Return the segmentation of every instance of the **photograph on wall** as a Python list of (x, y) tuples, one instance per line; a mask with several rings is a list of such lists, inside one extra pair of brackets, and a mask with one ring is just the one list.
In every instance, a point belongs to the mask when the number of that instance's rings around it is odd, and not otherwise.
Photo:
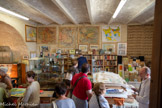
[(114, 26), (103, 26), (102, 29), (102, 42), (117, 42), (121, 41), (121, 27), (118, 25)]
[(118, 43), (117, 54), (120, 55), (127, 55), (127, 43)]
[(26, 42), (36, 42), (37, 40), (37, 29), (38, 28), (34, 27), (28, 25), (25, 25), (25, 32)]
[(50, 47), (48, 46), (40, 46), (40, 52), (49, 52), (50, 51)]
[(75, 48), (76, 44), (77, 37), (76, 39), (77, 33), (77, 27), (59, 27), (59, 42), (58, 40), (59, 47), (63, 48), (67, 47), (65, 48)]
[(110, 51), (111, 53), (115, 53), (115, 44), (102, 44), (102, 49), (106, 51)]
[(78, 43), (81, 44), (98, 44), (99, 40), (99, 27), (97, 26), (86, 26), (84, 27), (79, 27), (78, 38)]
[(37, 43), (40, 44), (56, 44), (56, 27), (38, 27), (37, 31), (38, 29)]
[(79, 50), (84, 51), (82, 52), (87, 52), (88, 50), (88, 46), (86, 45), (79, 45)]
[(28, 55), (24, 55), (23, 54), (22, 59), (24, 59), (28, 60), (29, 58), (29, 56)]
[(93, 49), (98, 50), (99, 49), (99, 45), (90, 45), (90, 49), (93, 50)]

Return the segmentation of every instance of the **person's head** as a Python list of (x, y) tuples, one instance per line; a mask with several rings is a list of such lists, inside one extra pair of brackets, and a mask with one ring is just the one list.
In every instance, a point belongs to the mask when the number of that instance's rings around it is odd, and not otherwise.
[(35, 73), (32, 71), (28, 71), (27, 74), (27, 79), (29, 83), (33, 82), (35, 77)]
[(78, 65), (78, 61), (77, 60), (73, 60), (72, 63), (73, 66), (77, 67)]
[(65, 84), (63, 83), (56, 85), (55, 88), (56, 95), (59, 97), (65, 95), (65, 94), (67, 90), (67, 88)]
[(105, 84), (104, 84), (100, 82), (101, 83), (96, 83), (94, 86), (93, 90), (97, 96), (104, 94), (106, 89), (105, 86)]
[(87, 63), (85, 63), (83, 64), (81, 69), (82, 73), (88, 73), (89, 69), (89, 64)]
[(149, 68), (145, 66), (144, 67), (140, 69), (139, 74), (142, 79), (146, 79), (150, 77), (151, 72), (150, 68)]
[(82, 57), (84, 55), (81, 53), (79, 53), (79, 57)]
[(8, 68), (6, 67), (0, 67), (0, 76), (3, 77), (7, 74)]

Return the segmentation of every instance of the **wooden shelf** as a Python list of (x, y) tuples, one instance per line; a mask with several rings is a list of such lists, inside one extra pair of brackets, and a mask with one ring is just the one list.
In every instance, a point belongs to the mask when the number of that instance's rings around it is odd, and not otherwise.
[(107, 61), (118, 61), (116, 60), (110, 60), (104, 59)]
[[(105, 54), (101, 55), (97, 54), (93, 55), (94, 54), (83, 54), (84, 57), (86, 57), (88, 62), (90, 66), (90, 73), (91, 71), (92, 73), (96, 70), (93, 68), (98, 68), (100, 71), (100, 69), (104, 70), (107, 68), (105, 67), (110, 67), (110, 69), (112, 69), (116, 70), (117, 66), (118, 65), (106, 65), (107, 63), (109, 64), (109, 62), (113, 64), (116, 64), (117, 62), (118, 56), (113, 54), (114, 55), (109, 54)], [(60, 58), (57, 60), (61, 59), (59, 60), (63, 60), (65, 61), (60, 63), (64, 63), (61, 65), (64, 66), (64, 71), (69, 69), (71, 65), (70, 62), (71, 59), (72, 61), (72, 58), (70, 58), (70, 54), (63, 54), (62, 53), (63, 57), (67, 57), (65, 58)], [(71, 54), (74, 55), (75, 58), (76, 56), (77, 55), (79, 54)], [(100, 65), (91, 65), (93, 64), (102, 64)], [(67, 60), (67, 64), (66, 62)], [(116, 72), (115, 70), (114, 72)]]
[(99, 61), (103, 61), (103, 59), (94, 59), (92, 60)]
[(104, 65), (106, 68), (106, 66), (109, 67), (117, 67), (117, 65)]
[(94, 65), (91, 67), (95, 67), (102, 66), (103, 68), (103, 65)]

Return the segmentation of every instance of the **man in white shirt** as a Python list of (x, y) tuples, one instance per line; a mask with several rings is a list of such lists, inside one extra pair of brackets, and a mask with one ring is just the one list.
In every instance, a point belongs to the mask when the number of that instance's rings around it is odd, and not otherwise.
[(141, 84), (139, 88), (139, 93), (136, 97), (136, 95), (133, 95), (135, 99), (139, 102), (139, 108), (149, 108), (149, 99), (150, 85), (150, 76), (151, 72), (149, 68), (148, 67), (144, 67), (140, 70), (139, 74), (142, 80)]

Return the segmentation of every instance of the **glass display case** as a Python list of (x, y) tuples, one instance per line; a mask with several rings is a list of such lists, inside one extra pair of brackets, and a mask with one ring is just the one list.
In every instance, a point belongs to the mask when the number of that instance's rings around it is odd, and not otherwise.
[(54, 85), (60, 82), (61, 81), (62, 81), (63, 74), (61, 68), (61, 67), (55, 59), (50, 57), (45, 57), (43, 58), (33, 58), (29, 60), (30, 67), (30, 71), (31, 70), (37, 74), (36, 78), (39, 83), (40, 83), (41, 89), (47, 90), (52, 89), (54, 89)]

